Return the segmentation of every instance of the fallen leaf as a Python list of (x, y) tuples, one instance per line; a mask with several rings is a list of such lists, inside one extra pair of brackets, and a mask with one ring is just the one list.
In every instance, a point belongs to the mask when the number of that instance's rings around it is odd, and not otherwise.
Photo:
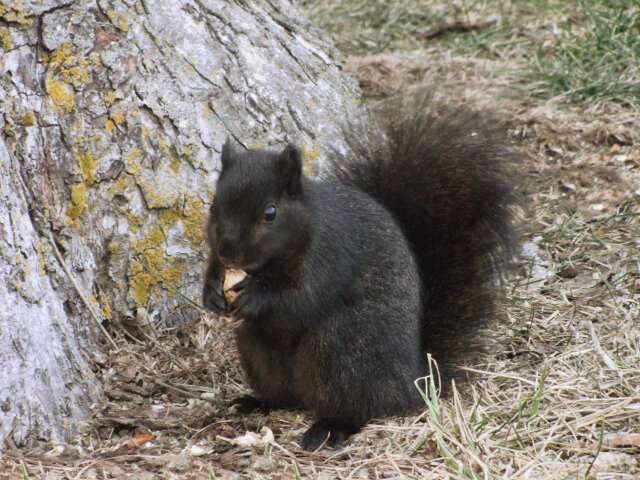
[(260, 434), (253, 432), (247, 432), (243, 435), (230, 439), (223, 437), (218, 437), (221, 439), (238, 446), (246, 448), (254, 447), (253, 448), (263, 449), (270, 444), (274, 444), (274, 435), (270, 428), (264, 427), (260, 430)]
[(561, 277), (562, 278), (575, 278), (578, 274), (578, 270), (573, 266), (567, 266), (557, 272), (557, 276)]
[(137, 432), (134, 437), (129, 440), (126, 445), (129, 450), (135, 450), (139, 448), (148, 442), (154, 440), (155, 436), (147, 432)]

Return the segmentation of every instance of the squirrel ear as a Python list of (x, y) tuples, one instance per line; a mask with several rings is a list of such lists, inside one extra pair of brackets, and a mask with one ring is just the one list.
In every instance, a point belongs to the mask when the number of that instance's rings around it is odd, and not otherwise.
[(222, 149), (221, 160), (222, 168), (224, 169), (230, 166), (233, 162), (235, 155), (235, 151), (234, 144), (230, 137), (227, 137), (224, 144)]
[(302, 192), (302, 156), (300, 150), (294, 144), (288, 144), (279, 156), (278, 161), (279, 171), (283, 186), (291, 197), (294, 198), (298, 197)]

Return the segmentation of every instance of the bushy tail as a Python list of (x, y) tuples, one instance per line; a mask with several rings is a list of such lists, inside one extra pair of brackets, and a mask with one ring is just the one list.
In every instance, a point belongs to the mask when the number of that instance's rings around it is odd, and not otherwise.
[(500, 298), (502, 280), (516, 253), (518, 238), (514, 224), (514, 212), (517, 196), (519, 154), (509, 144), (504, 125), (487, 115), (461, 108), (453, 109), (434, 102), (430, 94), (424, 93), (385, 102), (377, 111), (382, 132), (375, 128), (362, 136), (355, 135), (352, 147), (355, 153), (353, 157), (335, 161), (331, 166), (332, 175), (363, 190), (381, 202), (395, 217), (409, 241), (418, 260), (424, 287), (423, 345), (435, 357), (445, 378), (456, 376), (456, 366), (469, 361), (480, 350), (479, 331), (495, 314)]

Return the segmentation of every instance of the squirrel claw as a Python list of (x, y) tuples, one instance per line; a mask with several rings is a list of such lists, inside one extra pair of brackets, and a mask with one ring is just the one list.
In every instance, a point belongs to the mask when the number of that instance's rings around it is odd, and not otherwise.
[(211, 288), (206, 288), (203, 293), (203, 305), (206, 309), (218, 314), (223, 314), (227, 311), (228, 307), (227, 303), (222, 293), (215, 290), (212, 286)]

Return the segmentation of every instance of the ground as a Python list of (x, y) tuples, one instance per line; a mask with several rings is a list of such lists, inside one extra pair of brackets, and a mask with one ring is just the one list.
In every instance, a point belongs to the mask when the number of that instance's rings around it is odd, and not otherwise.
[(98, 365), (106, 384), (107, 399), (96, 407), (96, 420), (73, 445), (42, 445), (27, 451), (10, 449), (0, 463), (0, 478), (276, 478), (443, 478), (628, 479), (640, 477), (640, 117), (640, 10), (635, 0), (566, 2), (558, 0), (498, 0), (445, 2), (422, 0), (305, 0), (304, 9), (320, 28), (328, 29), (345, 58), (345, 69), (357, 77), (367, 97), (377, 99), (424, 82), (439, 85), (439, 94), (452, 103), (498, 111), (508, 123), (514, 139), (528, 155), (522, 174), (527, 199), (523, 217), (523, 258), (520, 273), (509, 281), (506, 316), (487, 333), (494, 346), (473, 370), (474, 380), (455, 389), (449, 398), (429, 401), (422, 415), (374, 421), (342, 449), (306, 453), (299, 448), (298, 439), (311, 420), (302, 412), (238, 416), (225, 403), (246, 391), (233, 347), (230, 321), (205, 316), (199, 323), (177, 330), (159, 331), (150, 326), (132, 326), (128, 337)]

